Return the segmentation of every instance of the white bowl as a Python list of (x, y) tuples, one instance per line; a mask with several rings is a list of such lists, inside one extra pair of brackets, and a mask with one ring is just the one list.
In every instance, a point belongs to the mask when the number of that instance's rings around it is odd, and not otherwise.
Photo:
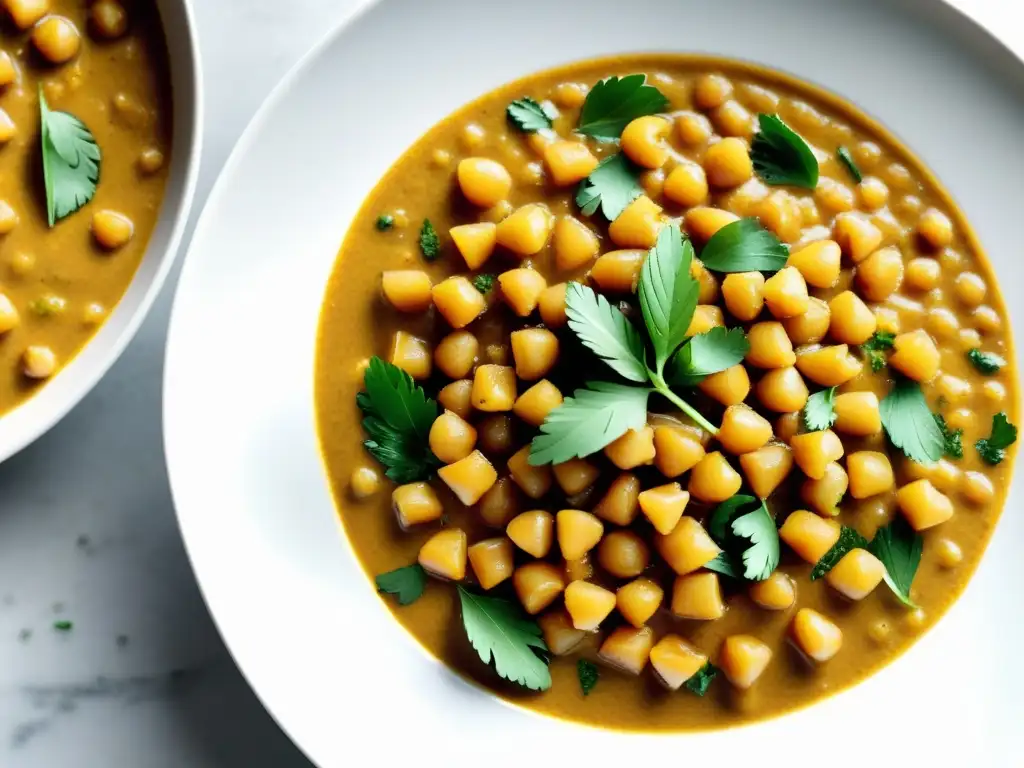
[(202, 137), (202, 96), (199, 52), (190, 0), (157, 0), (168, 51), (173, 104), (173, 116), (171, 160), (160, 217), (152, 233), (144, 256), (124, 295), (94, 337), (55, 377), (24, 403), (0, 418), (0, 462), (19, 451), (55, 425), (89, 392), (118, 358), (136, 332), (160, 289), (174, 261), (191, 208), (200, 161)]
[[(292, 72), (257, 115), (225, 167), (195, 232), (173, 310), (165, 372), (164, 431), (170, 479), (183, 536), (204, 595), (229, 648), (269, 711), (318, 765), (631, 765), (641, 763), (780, 766), (1019, 765), (1019, 726), (1024, 716), (1024, 604), (1015, 592), (1024, 582), (1024, 522), (1019, 485), (1011, 495), (992, 543), (964, 596), (908, 653), (866, 682), (796, 713), (724, 732), (657, 736), (601, 731), (529, 714), (462, 680), (431, 657), (394, 621), (353, 555), (335, 515), (314, 432), (313, 379), (316, 324), (325, 286), (348, 223), (380, 176), (421, 133), (457, 107), (501, 83), (554, 64), (618, 51), (697, 50), (758, 61), (816, 82), (856, 103), (894, 130), (942, 178), (975, 227), (1008, 294), (1022, 285), (1019, 200), (1024, 158), (1018, 148), (1024, 117), (1024, 65), (979, 28), (937, 0), (620, 0), (483, 2), (479, 0), (383, 0), (331, 35)], [(1013, 329), (1024, 334), (1024, 311), (1014, 307)]]

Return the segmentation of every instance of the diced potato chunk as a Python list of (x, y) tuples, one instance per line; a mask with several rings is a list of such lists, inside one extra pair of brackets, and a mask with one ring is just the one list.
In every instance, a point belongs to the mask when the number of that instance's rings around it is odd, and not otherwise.
[(796, 510), (789, 515), (779, 530), (780, 539), (784, 542), (798, 555), (812, 565), (817, 563), (839, 539), (841, 528), (836, 520), (826, 519), (806, 510)]
[(464, 458), (438, 470), (438, 475), (455, 494), (464, 505), (469, 506), (477, 503), (484, 493), (492, 487), (497, 479), (497, 474), (494, 468), (484, 455), (479, 450), (475, 450)]
[(889, 490), (895, 486), (893, 470), (887, 455), (881, 452), (871, 451), (858, 451), (848, 455), (846, 459), (850, 494), (855, 499), (863, 499)]
[(729, 273), (722, 282), (721, 290), (726, 308), (733, 317), (742, 322), (750, 322), (757, 318), (763, 308), (765, 301), (764, 291), (765, 287), (765, 277), (759, 272)]
[(555, 140), (544, 148), (543, 155), (550, 179), (555, 186), (567, 186), (576, 184), (588, 176), (598, 164), (598, 160), (584, 143), (578, 141), (562, 140)]
[(641, 510), (650, 521), (658, 533), (666, 535), (672, 532), (682, 516), (690, 497), (688, 491), (683, 491), (679, 483), (669, 483), (640, 493), (638, 499)]
[(588, 512), (574, 509), (565, 509), (559, 511), (556, 516), (556, 533), (561, 553), (566, 560), (575, 560), (580, 558), (598, 544), (603, 534), (604, 526), (600, 519)]
[(510, 477), (506, 476), (498, 479), (492, 487), (483, 495), (478, 503), (477, 511), (485, 525), (496, 528), (504, 528), (512, 518), (518, 514), (520, 507), (520, 500), (514, 483)]
[(566, 609), (572, 619), (574, 628), (586, 631), (596, 631), (600, 625), (615, 607), (616, 601), (615, 594), (597, 585), (584, 581), (573, 581), (565, 588), (564, 599)]
[(687, 233), (697, 240), (705, 242), (711, 238), (721, 228), (740, 219), (737, 215), (728, 211), (711, 207), (695, 207), (686, 212), (684, 219), (684, 223)]
[(573, 496), (586, 490), (596, 481), (600, 474), (600, 470), (594, 465), (585, 459), (574, 458), (562, 463), (551, 466), (557, 482), (567, 496)]
[(472, 407), (471, 403), (472, 381), (467, 379), (454, 381), (442, 388), (438, 394), (438, 402), (447, 410), (454, 413), (466, 420), (471, 414)]
[(640, 628), (656, 613), (664, 598), (664, 590), (655, 582), (649, 579), (640, 577), (617, 589), (617, 609), (624, 618), (635, 627)]
[(505, 272), (498, 276), (498, 280), (503, 297), (506, 303), (519, 317), (526, 317), (531, 314), (538, 304), (541, 293), (547, 288), (547, 283), (541, 273), (531, 268), (517, 268)]
[(750, 688), (763, 673), (772, 657), (772, 650), (764, 643), (751, 635), (733, 635), (726, 638), (722, 645), (718, 663), (727, 679), (737, 688), (743, 690)]
[(510, 416), (506, 413), (494, 413), (479, 420), (477, 424), (478, 438), (478, 447), (488, 455), (492, 457), (504, 456), (510, 452), (515, 445), (514, 425)]
[(477, 437), (477, 432), (475, 428), (459, 416), (451, 411), (445, 411), (434, 422), (429, 433), (428, 440), (432, 452), (443, 462), (451, 464), (467, 457), (473, 450)]
[(792, 578), (780, 571), (775, 571), (766, 579), (752, 584), (748, 590), (748, 595), (753, 602), (765, 610), (788, 610), (796, 602), (796, 586)]
[(607, 664), (621, 671), (638, 676), (646, 665), (655, 641), (653, 632), (649, 627), (637, 628), (623, 626), (616, 629), (605, 639), (599, 650), (599, 657)]
[(542, 378), (553, 368), (558, 359), (559, 351), (559, 340), (553, 333), (545, 328), (527, 328), (510, 333), (512, 351), (515, 364), (516, 376), (525, 381), (532, 381)]
[(901, 287), (904, 275), (903, 256), (896, 247), (886, 247), (875, 251), (857, 266), (856, 275), (857, 286), (862, 296), (868, 301), (877, 302), (884, 301)]
[(588, 634), (574, 627), (571, 618), (563, 608), (557, 608), (545, 613), (536, 620), (542, 631), (544, 640), (550, 652), (556, 656), (566, 655), (575, 650)]
[(617, 250), (601, 255), (595, 262), (590, 273), (590, 278), (602, 292), (613, 293), (631, 293), (636, 290), (644, 260), (647, 254), (647, 250)]
[(687, 575), (702, 567), (719, 555), (722, 551), (699, 522), (692, 517), (684, 516), (670, 533), (665, 535), (657, 534), (654, 539), (655, 547), (662, 558), (677, 575)]
[(799, 371), (794, 367), (786, 367), (769, 371), (763, 375), (756, 387), (756, 395), (764, 407), (770, 410), (783, 413), (789, 413), (800, 411), (807, 402), (809, 395), (808, 389)]
[(608, 234), (612, 242), (620, 248), (639, 248), (648, 249), (654, 246), (663, 222), (661, 216), (662, 208), (645, 195), (641, 195), (630, 203), (609, 226)]
[(878, 248), (882, 240), (882, 233), (865, 215), (853, 212), (844, 212), (837, 215), (834, 222), (833, 233), (834, 239), (855, 264), (862, 261)]
[(705, 449), (697, 437), (692, 433), (679, 428), (663, 425), (654, 427), (654, 438), (655, 453), (654, 464), (663, 475), (669, 478), (674, 478), (693, 468), (705, 455)]
[(838, 342), (845, 344), (862, 344), (872, 337), (877, 327), (877, 321), (873, 312), (855, 292), (847, 290), (837, 295), (829, 302), (830, 318), (830, 335)]
[(535, 426), (540, 426), (551, 411), (560, 406), (563, 401), (562, 393), (550, 381), (543, 379), (531, 387), (516, 400), (512, 411), (526, 423)]
[(449, 234), (470, 270), (477, 270), (490, 258), (496, 246), (497, 240), (497, 225), (492, 222), (480, 222), (451, 227)]
[(745, 404), (736, 404), (728, 407), (723, 415), (717, 438), (722, 447), (731, 454), (738, 455), (755, 451), (765, 445), (772, 436), (772, 427), (769, 421)]
[(443, 507), (435, 492), (431, 486), (424, 482), (415, 482), (396, 487), (392, 493), (392, 506), (400, 527), (404, 530), (412, 526), (441, 519), (443, 512)]
[(753, 324), (748, 331), (747, 339), (751, 346), (745, 358), (748, 364), (758, 368), (773, 369), (788, 367), (794, 365), (796, 358), (792, 344), (782, 324), (775, 321), (767, 321)]
[(431, 293), (432, 283), (429, 276), (421, 270), (399, 270), (382, 272), (382, 290), (385, 297), (395, 308), (402, 312), (411, 313), (423, 312), (431, 306), (432, 298)]
[(842, 646), (843, 635), (841, 629), (833, 622), (813, 609), (803, 608), (797, 612), (790, 627), (791, 636), (796, 647), (810, 660), (820, 663), (827, 661), (836, 655)]
[(486, 302), (484, 297), (465, 276), (453, 276), (432, 287), (432, 297), (435, 306), (451, 327), (456, 329), (463, 328), (483, 313), (486, 308)]
[(477, 366), (474, 376), (472, 391), (472, 406), (478, 410), (486, 412), (503, 412), (512, 410), (516, 400), (516, 380), (515, 371), (511, 367), (499, 365), (486, 364)]
[(595, 505), (593, 512), (598, 516), (607, 521), (617, 525), (624, 526), (630, 525), (637, 516), (639, 509), (638, 499), (640, 491), (640, 484), (638, 479), (633, 473), (623, 472), (614, 479), (602, 499)]
[(707, 377), (697, 385), (700, 391), (722, 404), (728, 406), (743, 402), (749, 393), (751, 385), (748, 373), (744, 365), (738, 364), (725, 370)]
[(829, 305), (820, 299), (812, 297), (809, 301), (808, 308), (802, 314), (784, 319), (783, 325), (790, 339), (793, 344), (802, 345), (816, 343), (822, 340), (829, 331), (831, 316)]
[(822, 516), (832, 517), (838, 514), (838, 505), (848, 489), (849, 482), (847, 473), (839, 463), (833, 462), (826, 465), (823, 476), (818, 479), (806, 479), (801, 487), (801, 498), (812, 509)]
[(667, 689), (675, 691), (704, 667), (708, 660), (707, 656), (678, 636), (670, 634), (663, 637), (652, 649), (650, 655), (650, 663), (658, 678)]
[(940, 353), (928, 333), (921, 328), (910, 332), (901, 334), (895, 337), (893, 351), (888, 360), (890, 366), (915, 381), (924, 382), (930, 381), (937, 374), (941, 360)]
[(391, 363), (406, 372), (415, 380), (423, 380), (429, 377), (432, 369), (432, 356), (427, 341), (400, 330), (395, 332), (392, 344)]
[(792, 266), (799, 270), (807, 284), (819, 288), (831, 288), (837, 284), (841, 269), (841, 248), (835, 241), (826, 239), (813, 242), (791, 253), (787, 261), (787, 266)]
[(833, 426), (836, 431), (855, 436), (869, 436), (877, 434), (881, 431), (880, 405), (877, 395), (873, 392), (849, 392), (835, 395), (833, 406), (836, 416), (836, 420)]
[(549, 563), (540, 561), (534, 561), (521, 566), (514, 571), (513, 578), (513, 585), (517, 595), (525, 611), (531, 615), (535, 615), (553, 603), (563, 591), (565, 587), (564, 577), (560, 569)]
[(650, 561), (650, 551), (644, 540), (633, 531), (625, 530), (615, 530), (604, 535), (597, 547), (597, 561), (604, 570), (614, 577), (624, 579), (639, 576), (647, 567)]
[(736, 494), (742, 484), (742, 477), (728, 462), (720, 452), (716, 451), (705, 455), (691, 471), (688, 488), (691, 495), (705, 502), (718, 503)]
[(418, 554), (418, 563), (430, 574), (447, 580), (460, 581), (465, 577), (467, 558), (467, 538), (464, 530), (452, 527), (440, 530), (424, 543)]
[(840, 386), (855, 377), (862, 371), (862, 362), (850, 353), (846, 343), (832, 346), (820, 346), (801, 350), (796, 356), (796, 368), (807, 378), (824, 387)]
[(479, 348), (479, 342), (471, 332), (464, 330), (456, 330), (444, 337), (437, 345), (434, 351), (434, 361), (438, 368), (448, 377), (454, 379), (460, 379), (468, 376), (476, 361)]
[(468, 559), (478, 583), (485, 590), (489, 590), (501, 583), (512, 576), (514, 567), (514, 555), (512, 542), (503, 536), (480, 541), (468, 547)]
[(763, 290), (765, 303), (773, 316), (780, 319), (796, 316), (806, 311), (809, 305), (809, 299), (806, 282), (800, 271), (794, 267), (784, 267), (766, 281)]
[(546, 245), (554, 223), (552, 214), (544, 204), (530, 203), (519, 208), (497, 224), (496, 239), (498, 244), (520, 257), (537, 254)]
[(715, 305), (711, 305), (699, 304), (696, 308), (685, 335), (690, 337), (710, 331), (712, 328), (724, 326), (724, 317), (721, 308)]
[(530, 447), (528, 444), (518, 451), (508, 460), (507, 464), (510, 474), (515, 482), (526, 495), (533, 499), (538, 499), (549, 491), (553, 482), (553, 477), (550, 465), (532, 466), (529, 462), (529, 453)]
[(826, 466), (842, 457), (844, 452), (842, 442), (830, 429), (826, 429), (794, 436), (790, 442), (794, 460), (798, 466), (809, 478), (818, 479), (824, 477)]
[(935, 488), (929, 479), (921, 479), (904, 486), (897, 491), (897, 501), (901, 511), (914, 530), (921, 531), (943, 523), (953, 516), (953, 505), (949, 498)]
[(782, 482), (789, 474), (794, 464), (791, 449), (787, 445), (779, 443), (773, 443), (764, 446), (757, 450), (741, 455), (739, 461), (744, 474), (751, 489), (760, 498), (767, 498)]
[(550, 329), (562, 327), (567, 323), (566, 306), (566, 293), (567, 283), (558, 283), (549, 287), (542, 291), (538, 299), (538, 308), (543, 324)]
[(851, 600), (861, 600), (873, 591), (883, 579), (886, 573), (885, 566), (876, 556), (861, 548), (855, 548), (848, 552), (825, 576), (826, 582), (832, 587)]
[(652, 427), (646, 426), (638, 430), (630, 430), (604, 448), (604, 453), (615, 466), (623, 470), (633, 469), (638, 466), (652, 463), (656, 453), (654, 443), (654, 431)]
[(484, 208), (490, 208), (507, 197), (512, 185), (511, 175), (501, 163), (487, 158), (477, 157), (469, 157), (460, 161), (457, 167), (457, 179), (464, 196), (474, 205)]
[(641, 167), (652, 169), (660, 168), (668, 160), (669, 150), (665, 138), (673, 125), (665, 118), (654, 115), (647, 115), (633, 119), (623, 129), (620, 140), (621, 148), (628, 158)]
[(583, 223), (571, 216), (562, 216), (555, 225), (553, 236), (553, 245), (557, 270), (566, 271), (578, 269), (588, 264), (597, 257), (600, 245), (596, 234)]
[(507, 537), (519, 548), (538, 559), (546, 556), (551, 548), (554, 536), (554, 516), (546, 510), (533, 510), (521, 513), (509, 521), (506, 530)]
[(716, 620), (725, 614), (725, 605), (721, 593), (718, 574), (713, 572), (701, 572), (678, 576), (674, 581), (671, 608), (672, 613), (682, 618), (697, 620)]

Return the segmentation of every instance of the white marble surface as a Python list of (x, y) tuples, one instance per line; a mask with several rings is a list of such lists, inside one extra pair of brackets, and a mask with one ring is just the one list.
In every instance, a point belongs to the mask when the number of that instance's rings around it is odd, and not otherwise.
[[(97, 389), (54, 431), (0, 467), (0, 765), (9, 768), (208, 768), (294, 768), (311, 765), (265, 713), (228, 655), (205, 608), (180, 542), (169, 495), (160, 439), (160, 388), (164, 340), (175, 273), (134, 343)], [(207, 102), (206, 147), (196, 213), (233, 144), (264, 96), (300, 55), (359, 0), (194, 0), (204, 61)], [(956, 2), (1021, 50), (1024, 31), (1012, 3), (1002, 0), (960, 0)], [(72, 621), (71, 632), (55, 631), (56, 620)]]

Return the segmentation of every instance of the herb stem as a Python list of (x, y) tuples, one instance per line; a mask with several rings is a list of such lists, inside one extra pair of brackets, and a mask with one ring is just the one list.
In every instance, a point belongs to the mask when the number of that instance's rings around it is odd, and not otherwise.
[(665, 381), (661, 373), (652, 371), (649, 372), (656, 391), (660, 393), (678, 407), (692, 419), (696, 424), (713, 436), (718, 436), (719, 429), (706, 419), (695, 409), (671, 390)]

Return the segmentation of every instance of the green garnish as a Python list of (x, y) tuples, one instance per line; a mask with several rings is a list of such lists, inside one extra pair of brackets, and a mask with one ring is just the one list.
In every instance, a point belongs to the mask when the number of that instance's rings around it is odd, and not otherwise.
[(732, 557), (727, 552), (722, 552), (703, 566), (707, 570), (713, 571), (731, 578), (739, 580), (743, 578), (740, 570), (733, 561)]
[(582, 692), (584, 696), (588, 695), (596, 685), (599, 679), (599, 669), (595, 663), (585, 659), (580, 659), (577, 663), (577, 672)]
[(941, 414), (934, 414), (935, 419), (943, 435), (945, 455), (955, 459), (961, 459), (963, 456), (963, 447), (962, 443), (963, 429), (951, 430), (948, 426), (944, 418)]
[(587, 216), (593, 215), (599, 208), (606, 219), (612, 221), (620, 215), (627, 205), (643, 193), (639, 180), (639, 170), (623, 154), (619, 153), (603, 159), (585, 180), (579, 186), (575, 200), (582, 213)]
[(95, 194), (100, 176), (101, 152), (93, 135), (82, 121), (67, 112), (50, 111), (40, 85), (39, 98), (41, 126), (41, 152), (48, 221), (51, 228), (60, 220), (74, 213), (90, 201)]
[(843, 526), (837, 541), (822, 557), (811, 571), (810, 580), (814, 581), (824, 576), (850, 551), (858, 548), (867, 549), (869, 545), (868, 541), (853, 528)]
[(61, 314), (66, 308), (67, 301), (62, 298), (52, 295), (46, 295), (30, 302), (29, 309), (35, 314), (41, 317), (48, 317)]
[(883, 331), (877, 331), (868, 341), (860, 345), (861, 350), (868, 360), (873, 372), (877, 372), (884, 368), (887, 363), (886, 351), (892, 349), (894, 345), (895, 334)]
[(910, 589), (921, 559), (923, 547), (923, 537), (914, 531), (911, 527), (901, 516), (897, 516), (892, 522), (878, 530), (868, 549), (882, 562), (886, 570), (884, 580), (899, 600), (909, 607), (916, 607), (910, 597)]
[(711, 684), (719, 672), (718, 668), (709, 662), (706, 662), (704, 666), (699, 670), (684, 683), (685, 688), (696, 695), (702, 697), (706, 694)]
[(390, 214), (380, 214), (377, 218), (375, 224), (377, 230), (382, 232), (390, 230), (394, 225), (394, 217)]
[(846, 168), (855, 182), (860, 183), (863, 177), (861, 172), (848, 149), (844, 146), (840, 146), (836, 151), (836, 155), (838, 159)]
[(440, 255), (440, 241), (436, 231), (429, 219), (425, 219), (421, 228), (419, 239), (419, 244), (422, 254), (427, 261), (432, 261)]
[(613, 76), (600, 81), (589, 91), (581, 111), (577, 132), (601, 140), (615, 140), (620, 136), (624, 128), (635, 118), (665, 111), (669, 104), (668, 100), (656, 87), (646, 84), (646, 76), (642, 74), (634, 74), (621, 77)]
[(582, 342), (622, 377), (638, 383), (646, 383), (649, 379), (645, 359), (645, 345), (641, 334), (619, 309), (611, 304), (606, 298), (589, 287), (572, 281), (566, 288), (566, 312), (569, 326)]
[(438, 414), (437, 403), (426, 396), (422, 388), (415, 384), (409, 374), (394, 365), (374, 355), (364, 374), (365, 391), (357, 393), (356, 401), (364, 416), (362, 423), (367, 435), (364, 446), (386, 469), (386, 476), (397, 483), (407, 483), (425, 479), (441, 464), (429, 448), (428, 438), (430, 429)]
[(762, 227), (756, 218), (743, 218), (722, 227), (708, 240), (701, 254), (701, 259), (705, 267), (713, 271), (726, 273), (755, 271), (766, 272), (776, 272), (785, 266), (789, 253), (787, 247), (771, 232)]
[[(727, 575), (736, 575), (741, 572), (738, 564), (742, 563), (742, 578), (752, 581), (767, 579), (778, 566), (780, 558), (780, 548), (777, 527), (763, 500), (740, 493), (721, 503), (712, 513), (708, 521), (708, 532), (727, 555), (711, 569)], [(744, 511), (752, 505), (754, 509)]]
[(547, 653), (548, 649), (541, 636), (541, 631), (536, 622), (526, 617), (518, 607), (509, 601), (475, 594), (458, 585), (463, 624), (468, 640), (484, 664), (494, 663), (494, 668), (500, 677), (532, 690), (547, 690), (552, 686), (549, 665), (537, 652)]
[(791, 185), (813, 190), (817, 186), (819, 171), (817, 159), (806, 142), (777, 116), (778, 115), (758, 114), (759, 131), (753, 138), (750, 155), (755, 171), (764, 182), (771, 185)]
[(491, 291), (497, 280), (497, 275), (485, 273), (483, 274), (478, 274), (471, 279), (474, 286), (480, 293), (485, 295)]
[(985, 353), (978, 349), (972, 349), (967, 352), (967, 356), (969, 360), (979, 372), (985, 375), (991, 375), (997, 373), (1005, 364), (1005, 360), (1001, 357), (992, 353)]
[(73, 628), (73, 622), (66, 620), (58, 620), (53, 623), (53, 628), (58, 631), (65, 632), (71, 631)]
[(836, 386), (814, 393), (808, 398), (803, 411), (803, 419), (805, 427), (810, 431), (816, 431), (828, 429), (835, 423), (837, 416), (834, 409), (834, 399), (836, 391)]
[(506, 113), (509, 121), (521, 131), (529, 133), (552, 128), (552, 121), (556, 114), (552, 114), (550, 110), (530, 97), (524, 98), (511, 102), (507, 108)]
[(375, 580), (378, 591), (396, 596), (399, 605), (406, 606), (416, 601), (424, 592), (427, 581), (426, 571), (418, 564), (413, 564), (378, 575)]
[(998, 465), (1005, 457), (1005, 450), (1017, 440), (1017, 427), (1009, 422), (1005, 413), (999, 412), (993, 416), (991, 432), (989, 437), (976, 440), (976, 449), (983, 460), (990, 465)]
[(899, 376), (894, 382), (892, 390), (880, 403), (881, 420), (890, 441), (909, 458), (921, 464), (931, 464), (942, 458), (946, 444), (944, 435), (927, 404), (920, 386), (917, 382)]
[(740, 327), (728, 329), (718, 326), (695, 336), (674, 356), (668, 378), (673, 386), (694, 386), (708, 376), (725, 370), (742, 362), (751, 347)]

